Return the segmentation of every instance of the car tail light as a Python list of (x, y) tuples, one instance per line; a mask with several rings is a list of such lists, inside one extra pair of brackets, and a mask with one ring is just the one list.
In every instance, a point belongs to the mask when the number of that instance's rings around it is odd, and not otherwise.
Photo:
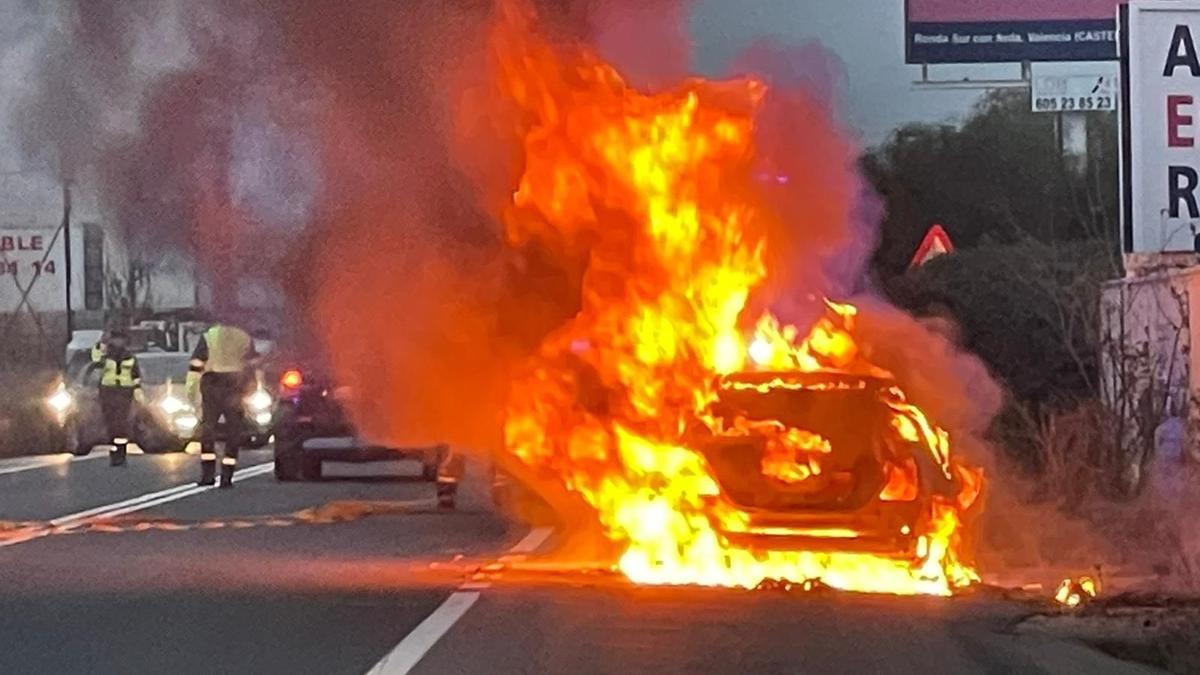
[(301, 371), (296, 369), (289, 369), (282, 374), (280, 380), (281, 386), (285, 389), (298, 389), (303, 383), (303, 375)]

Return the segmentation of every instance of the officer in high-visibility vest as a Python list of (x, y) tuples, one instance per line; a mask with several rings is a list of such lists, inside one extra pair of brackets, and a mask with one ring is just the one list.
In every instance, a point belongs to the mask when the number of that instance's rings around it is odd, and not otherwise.
[(232, 325), (218, 324), (208, 329), (200, 339), (193, 353), (187, 380), (188, 395), (194, 401), (198, 392), (200, 400), (201, 477), (198, 485), (213, 485), (216, 481), (216, 443), (220, 430), (220, 421), (224, 419), (224, 455), (222, 459), (220, 488), (233, 487), (232, 477), (236, 469), (240, 440), (245, 427), (244, 399), (254, 383), (252, 367), (257, 356), (252, 337), (245, 331)]
[(132, 424), (133, 402), (144, 403), (144, 396), (141, 387), (141, 374), (138, 359), (128, 350), (128, 336), (120, 330), (111, 332), (107, 340), (96, 345), (92, 351), (92, 366), (101, 370), (99, 385), (99, 402), (112, 448), (110, 452), (110, 466), (125, 465)]

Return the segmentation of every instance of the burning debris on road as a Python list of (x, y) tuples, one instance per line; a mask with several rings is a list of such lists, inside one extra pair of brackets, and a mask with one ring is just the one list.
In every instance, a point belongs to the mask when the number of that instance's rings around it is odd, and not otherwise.
[(1100, 584), (1094, 577), (1084, 575), (1077, 578), (1067, 578), (1062, 581), (1056, 591), (1054, 598), (1056, 602), (1068, 608), (1075, 608), (1087, 603), (1098, 596), (1100, 589)]
[[(771, 144), (790, 141), (764, 136), (761, 124), (772, 108), (772, 87), (753, 77), (718, 82), (692, 80), (654, 94), (636, 90), (610, 65), (584, 46), (554, 44), (537, 33), (536, 18), (522, 3), (503, 3), (490, 41), (496, 75), (521, 131), (520, 172), (503, 215), (509, 247), (534, 247), (579, 267), (580, 311), (548, 335), (512, 383), (506, 415), (506, 459), (547, 491), (557, 489), (584, 501), (612, 549), (618, 570), (637, 583), (756, 587), (775, 581), (880, 593), (945, 595), (978, 579), (964, 550), (963, 523), (982, 490), (982, 474), (954, 454), (951, 437), (905, 396), (904, 384), (875, 362), (856, 334), (857, 307), (822, 300), (829, 289), (818, 285), (789, 292), (789, 302), (805, 307), (810, 327), (786, 324), (771, 313), (783, 279), (807, 279), (834, 254), (820, 246), (789, 259), (789, 229), (811, 229), (806, 238), (840, 241), (849, 211), (850, 189), (826, 194), (801, 180), (808, 174), (853, 172), (814, 146), (799, 175), (765, 183), (757, 179), (772, 160)], [(765, 401), (779, 393), (799, 392), (778, 414), (763, 415), (752, 401), (736, 411), (717, 412), (740, 390)], [(803, 136), (840, 146), (834, 122), (810, 105)], [(777, 194), (782, 189), (803, 200), (804, 217), (793, 222)]]

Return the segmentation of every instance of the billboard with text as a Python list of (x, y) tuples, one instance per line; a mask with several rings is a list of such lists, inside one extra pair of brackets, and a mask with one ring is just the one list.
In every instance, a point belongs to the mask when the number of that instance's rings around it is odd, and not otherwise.
[(1196, 152), (1200, 131), (1200, 2), (1135, 0), (1128, 5), (1122, 37), (1122, 67), (1126, 84), (1122, 100), (1122, 237), (1126, 253), (1194, 252), (1200, 249), (1200, 159)]
[(1116, 17), (1121, 0), (906, 0), (906, 20), (907, 62), (919, 64), (958, 63), (979, 63), (1116, 60), (1117, 56)]

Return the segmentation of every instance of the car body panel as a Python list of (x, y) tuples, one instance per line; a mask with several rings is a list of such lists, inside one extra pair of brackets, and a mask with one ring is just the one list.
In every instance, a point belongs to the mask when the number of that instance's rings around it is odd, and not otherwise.
[(345, 407), (338, 398), (346, 391), (325, 374), (325, 370), (298, 368), (292, 362), (267, 371), (276, 376), (290, 369), (297, 369), (304, 373), (304, 381), (298, 388), (288, 389), (281, 385), (275, 412), (275, 456), (280, 477), (294, 478), (297, 472), (308, 474), (300, 477), (313, 478), (319, 476), (321, 462), (365, 463), (404, 460), (416, 460), (423, 464), (423, 477), (430, 480), (436, 479), (437, 467), (449, 454), (448, 448), (441, 444), (425, 447), (389, 447), (363, 438), (357, 432)]
[[(198, 439), (198, 409), (186, 400), (186, 382), (191, 354), (180, 352), (145, 352), (136, 354), (142, 373), (145, 404), (134, 404), (134, 442), (146, 452), (162, 452), (183, 451), (191, 441)], [(66, 445), (70, 451), (85, 454), (92, 447), (109, 443), (105, 421), (100, 408), (98, 391), (100, 372), (90, 366), (90, 357), (80, 352), (69, 364), (63, 378), (72, 399), (72, 409), (64, 423)], [(272, 411), (274, 404), (272, 400), (261, 420), (250, 410), (246, 417), (247, 424), (242, 433), (242, 446), (261, 447), (267, 443), (273, 431), (274, 421)], [(178, 402), (169, 409), (162, 404), (169, 397)]]
[[(958, 493), (955, 478), (943, 475), (927, 445), (901, 440), (889, 425), (894, 414), (885, 399), (896, 383), (883, 377), (828, 373), (755, 373), (734, 375), (725, 379), (710, 412), (723, 423), (740, 417), (740, 424), (779, 421), (785, 426), (812, 432), (829, 441), (831, 452), (821, 456), (822, 474), (790, 484), (766, 475), (762, 468), (767, 438), (755, 432), (705, 433), (693, 439), (708, 461), (721, 489), (721, 499), (746, 515), (745, 521), (714, 523), (723, 536), (747, 546), (771, 550), (859, 551), (910, 559), (917, 554), (917, 534), (935, 496)], [(908, 499), (883, 498), (888, 466), (912, 459), (917, 471), (917, 488)]]

